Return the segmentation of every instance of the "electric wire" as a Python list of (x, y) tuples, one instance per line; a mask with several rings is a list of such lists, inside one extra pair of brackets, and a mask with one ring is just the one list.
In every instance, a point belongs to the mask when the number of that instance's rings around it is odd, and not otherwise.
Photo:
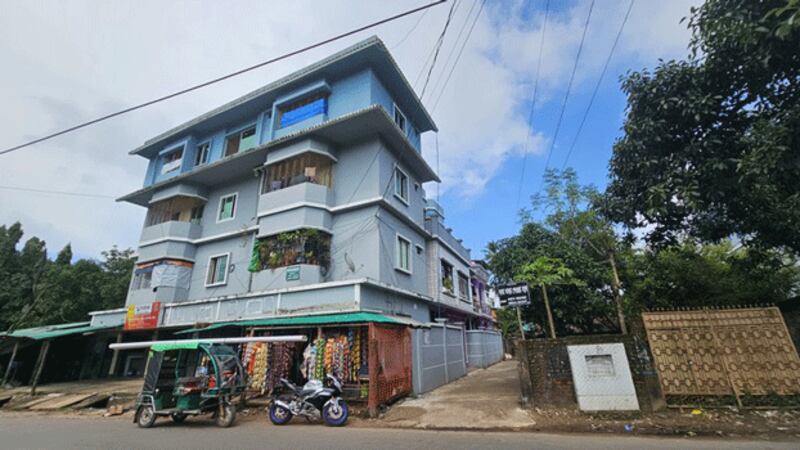
[[(120, 110), (32, 140), (0, 151), (0, 155), (6, 154), (86, 127), (154, 104), (159, 103), (220, 82), (289, 58), (367, 30), (443, 3), (448, 0), (436, 0), (430, 3), (368, 24), (340, 34), (253, 65), (180, 90), (124, 109)], [(450, 11), (452, 15), (453, 6)]]
[(589, 24), (592, 14), (593, 8), (595, 4), (595, 0), (592, 0), (584, 26), (581, 39), (576, 56), (575, 60), (562, 104), (554, 133), (545, 163), (543, 174), (546, 174), (558, 135), (562, 124), (565, 111), (571, 91), (580, 58), (583, 48)]
[(439, 55), (445, 37), (450, 25), (455, 8), (459, 0), (455, 0), (450, 9), (441, 33), (436, 44), (432, 62), (429, 69), (419, 97), (421, 100), (424, 96)]
[(42, 193), (47, 194), (62, 195), (75, 196), (96, 198), (109, 199), (115, 199), (116, 197), (108, 195), (76, 192), (64, 191), (56, 190), (38, 189), (15, 186), (0, 185), (0, 189), (36, 193)]
[(462, 44), (456, 57), (455, 61), (446, 78), (432, 107), (432, 112), (435, 112), (437, 106), (444, 93), (454, 71), (468, 42), (486, 3), (486, 0), (481, 0), (479, 10), (474, 18), (466, 37)]
[(419, 17), (412, 27), (408, 31), (403, 38), (390, 48), (390, 50), (394, 50), (403, 44), (410, 36), (413, 32), (419, 25), (424, 18), (430, 10), (425, 10)]
[(459, 46), (459, 42), (470, 21), (471, 17), (476, 5), (481, 1), (479, 0), (475, 0), (472, 4), (466, 15), (452, 46), (442, 66), (442, 69), (439, 75), (431, 87), (431, 92), (438, 90), (438, 86), (442, 81), (452, 58)]
[(546, 0), (545, 11), (539, 45), (536, 71), (529, 115), (528, 116), (528, 129), (526, 135), (526, 140), (523, 153), (523, 158), (516, 205), (519, 208), (527, 161), (531, 134), (533, 134), (533, 121), (539, 82), (542, 57), (545, 36), (550, 7), (550, 0)]
[(592, 93), (590, 99), (568, 151), (561, 167), (562, 171), (565, 168), (579, 137), (590, 111), (610, 63), (615, 50), (618, 44), (624, 28), (627, 22), (635, 2), (635, 0), (631, 0), (622, 22), (619, 28), (607, 58), (601, 71), (600, 75)]

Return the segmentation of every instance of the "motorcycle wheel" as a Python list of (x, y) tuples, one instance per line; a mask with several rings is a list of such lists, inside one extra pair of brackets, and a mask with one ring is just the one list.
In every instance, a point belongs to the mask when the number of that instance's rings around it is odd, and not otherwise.
[(154, 409), (151, 405), (143, 405), (138, 408), (137, 414), (137, 425), (141, 428), (148, 428), (152, 427), (156, 419), (156, 415)]
[(179, 424), (183, 423), (186, 420), (187, 416), (186, 414), (178, 413), (172, 413), (170, 417), (174, 423)]
[(291, 412), (284, 407), (274, 403), (270, 405), (269, 412), (269, 417), (271, 421), (274, 425), (284, 425), (290, 421), (293, 416)]
[(233, 404), (227, 403), (222, 408), (222, 414), (217, 414), (215, 421), (216, 425), (220, 427), (230, 427), (235, 420), (236, 414), (236, 408)]
[(322, 412), (324, 422), (329, 426), (342, 426), (347, 422), (349, 415), (349, 410), (347, 404), (341, 399), (336, 403), (332, 402), (325, 405)]

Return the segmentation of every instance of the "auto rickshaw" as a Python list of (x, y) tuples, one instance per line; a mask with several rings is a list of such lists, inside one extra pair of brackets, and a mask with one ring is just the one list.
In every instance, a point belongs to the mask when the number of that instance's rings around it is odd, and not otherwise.
[(181, 423), (189, 416), (212, 414), (218, 426), (227, 427), (233, 424), (237, 410), (232, 400), (237, 395), (243, 393), (247, 385), (247, 377), (236, 350), (228, 345), (255, 342), (305, 342), (308, 338), (303, 335), (285, 335), (281, 336), (261, 336), (153, 341), (145, 342), (111, 343), (108, 347), (113, 350), (127, 350), (141, 348), (150, 348), (142, 391), (137, 398), (134, 422), (143, 428), (151, 428), (158, 416), (170, 417), (175, 423)]
[(236, 351), (228, 345), (198, 341), (187, 341), (170, 343), (153, 343), (150, 350), (142, 391), (137, 397), (134, 422), (143, 428), (151, 428), (158, 416), (169, 416), (175, 423), (181, 423), (189, 416), (210, 414), (215, 418), (216, 426), (229, 427), (235, 420), (236, 408), (231, 399), (243, 391), (247, 384), (246, 376)]

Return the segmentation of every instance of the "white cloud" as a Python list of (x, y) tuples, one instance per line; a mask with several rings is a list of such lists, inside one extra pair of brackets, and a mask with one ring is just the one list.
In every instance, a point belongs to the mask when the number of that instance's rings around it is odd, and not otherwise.
[[(308, 0), (288, 2), (163, 2), (159, 1), (101, 2), (12, 2), (0, 16), (0, 55), (5, 63), (0, 75), (0, 104), (4, 119), (0, 124), (0, 147), (8, 147), (89, 118), (197, 83), (422, 3), (418, 0), (387, 3), (350, 1), (318, 2)], [(433, 116), (439, 125), (440, 165), (444, 191), (466, 198), (480, 193), (509, 157), (523, 154), (527, 134), (526, 113), (538, 47), (542, 14), (521, 14), (529, 2), (488, 4)], [(126, 154), (144, 140), (375, 32), (392, 49), (419, 19), (413, 16), (186, 96), (109, 121), (0, 158), (0, 185), (120, 195), (142, 186), (145, 160)], [(71, 241), (78, 255), (95, 255), (114, 244), (136, 247), (144, 212), (142, 208), (96, 199), (15, 192), (0, 189), (0, 224), (21, 220), (27, 233), (47, 239), (52, 252)], [(638, 1), (616, 57), (627, 67), (652, 66), (659, 57), (681, 56), (688, 38), (684, 26), (677, 23), (692, 2)], [(542, 102), (559, 96), (571, 66), (588, 5), (585, 0), (564, 11), (550, 17), (542, 70)], [(625, 7), (623, 3), (597, 2), (577, 80), (579, 89), (592, 84), (604, 59)], [(433, 7), (410, 36), (392, 52), (409, 79), (415, 81), (443, 24), (449, 5)], [(472, 4), (467, 0), (458, 7), (425, 100), (435, 99), (446, 72), (442, 65)], [(550, 130), (534, 130), (527, 152), (540, 156), (548, 141)], [(433, 136), (425, 136), (425, 156), (435, 165)]]

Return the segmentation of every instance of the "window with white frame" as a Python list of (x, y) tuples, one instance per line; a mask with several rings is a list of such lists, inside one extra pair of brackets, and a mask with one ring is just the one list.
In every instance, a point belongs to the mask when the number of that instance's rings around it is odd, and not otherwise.
[(197, 147), (195, 157), (194, 165), (199, 166), (207, 163), (209, 155), (210, 149), (210, 145), (208, 142), (201, 144)]
[(232, 220), (235, 216), (238, 193), (234, 193), (222, 197), (220, 200), (219, 209), (217, 218), (217, 222), (221, 222), (229, 220)]
[(453, 265), (446, 261), (447, 260), (441, 259), (441, 283), (443, 291), (448, 293), (452, 295), (454, 293), (453, 278)]
[(136, 269), (131, 286), (131, 290), (148, 289), (151, 287), (152, 275), (152, 268), (141, 270)]
[(394, 117), (394, 121), (399, 128), (405, 133), (406, 131), (406, 118), (403, 112), (399, 108), (396, 104), (393, 107)]
[(206, 286), (215, 286), (227, 284), (227, 276), (229, 264), (229, 254), (222, 254), (210, 257), (207, 271)]
[(469, 290), (469, 286), (468, 277), (463, 273), (459, 271), (458, 274), (458, 296), (461, 301), (469, 302), (468, 296)]
[(397, 235), (396, 250), (396, 269), (404, 272), (411, 273), (412, 269), (411, 262), (411, 241), (400, 235)]
[(395, 181), (395, 196), (402, 200), (405, 204), (409, 204), (409, 179), (405, 172), (403, 172), (400, 168), (396, 166), (394, 175)]

